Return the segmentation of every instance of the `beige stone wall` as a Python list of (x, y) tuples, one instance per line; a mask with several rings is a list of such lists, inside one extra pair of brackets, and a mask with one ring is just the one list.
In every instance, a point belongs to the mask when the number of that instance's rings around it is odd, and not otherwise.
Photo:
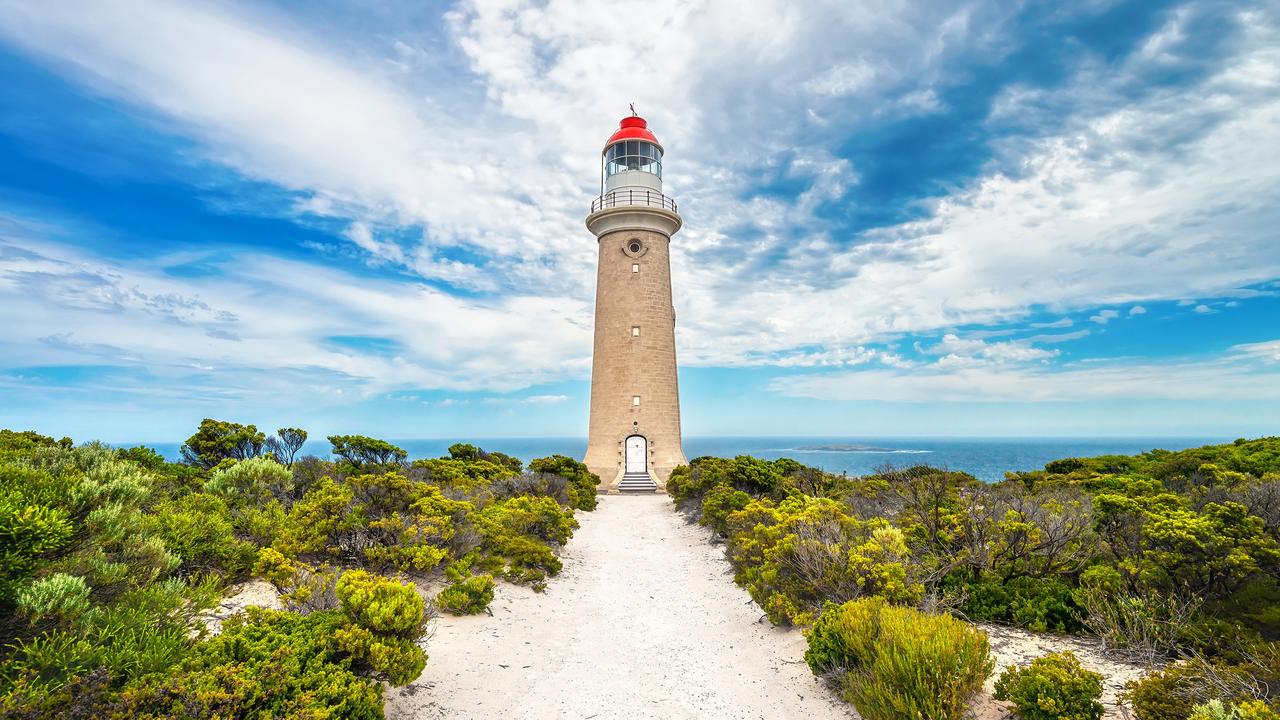
[[(602, 491), (615, 491), (623, 470), (623, 445), (627, 436), (638, 433), (647, 439), (651, 474), (663, 489), (673, 467), (687, 463), (682, 449), (669, 251), (670, 238), (659, 232), (640, 230), (617, 230), (600, 235), (588, 448), (584, 463), (602, 479)], [(632, 253), (628, 246), (636, 239), (644, 245), (641, 253)], [(633, 405), (633, 396), (641, 397), (640, 406)], [(640, 327), (639, 337), (633, 336), (633, 327)], [(639, 265), (639, 272), (633, 272), (633, 264)]]

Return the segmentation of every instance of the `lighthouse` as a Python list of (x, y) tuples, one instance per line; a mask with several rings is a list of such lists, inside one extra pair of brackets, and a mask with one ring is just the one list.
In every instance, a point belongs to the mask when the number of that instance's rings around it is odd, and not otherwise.
[(606, 141), (602, 154), (600, 194), (593, 203), (585, 224), (598, 240), (598, 263), (588, 447), (584, 463), (601, 478), (602, 492), (652, 492), (664, 490), (672, 469), (687, 462), (682, 447), (670, 265), (670, 241), (683, 225), (674, 200), (663, 194), (662, 177), (663, 147), (644, 119), (632, 113)]

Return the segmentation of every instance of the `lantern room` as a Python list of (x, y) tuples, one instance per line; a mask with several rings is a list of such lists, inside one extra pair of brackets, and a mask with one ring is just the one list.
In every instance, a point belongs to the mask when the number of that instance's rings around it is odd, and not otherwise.
[(602, 194), (621, 188), (642, 188), (661, 192), (662, 163), (663, 147), (647, 126), (647, 122), (641, 117), (634, 115), (621, 119), (619, 129), (607, 140), (603, 153)]

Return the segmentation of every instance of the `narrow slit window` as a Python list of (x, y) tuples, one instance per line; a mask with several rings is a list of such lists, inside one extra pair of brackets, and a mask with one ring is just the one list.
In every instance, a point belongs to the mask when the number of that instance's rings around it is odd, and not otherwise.
[(632, 326), (631, 333), (632, 337), (640, 337), (640, 326)]
[(640, 404), (640, 396), (636, 395), (637, 396), (633, 396), (632, 401), (633, 406), (639, 406)]
[(633, 263), (632, 266), (632, 272), (634, 273), (638, 273), (640, 269), (640, 265), (637, 263)]

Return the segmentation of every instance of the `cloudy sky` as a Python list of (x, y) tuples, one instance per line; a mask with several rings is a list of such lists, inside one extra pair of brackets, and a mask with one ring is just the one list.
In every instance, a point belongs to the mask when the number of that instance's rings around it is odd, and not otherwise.
[(1269, 435), (1280, 431), (1280, 14), (1274, 2), (872, 2), (652, 0), (633, 6), (579, 0), (459, 2), (320, 0), (314, 3), (0, 0), (0, 425), (111, 441), (180, 440), (204, 417), (397, 437), (585, 436), (596, 244), (582, 223), (598, 184), (600, 148), (632, 101), (665, 144), (665, 190), (678, 200), (686, 222), (672, 249), (686, 435)]

